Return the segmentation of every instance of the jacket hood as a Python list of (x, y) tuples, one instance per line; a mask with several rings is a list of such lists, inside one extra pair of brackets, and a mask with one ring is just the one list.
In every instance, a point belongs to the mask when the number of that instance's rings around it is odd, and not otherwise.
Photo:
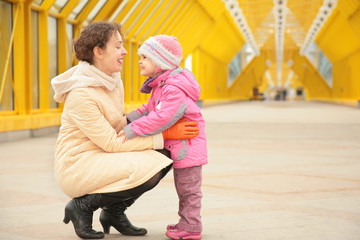
[(164, 74), (162, 75), (171, 76), (166, 80), (166, 84), (171, 85), (173, 85), (179, 88), (189, 96), (195, 102), (199, 100), (201, 92), (201, 88), (194, 75), (191, 71), (187, 69), (183, 69), (179, 67), (174, 70), (170, 70), (168, 71)]
[(111, 91), (120, 86), (121, 82), (120, 73), (115, 73), (111, 76), (106, 74), (97, 68), (95, 66), (81, 60), (78, 65), (75, 66), (63, 73), (50, 80), (55, 93), (54, 97), (55, 101), (60, 102), (64, 102), (66, 98), (67, 93), (76, 88), (93, 87), (104, 87)]

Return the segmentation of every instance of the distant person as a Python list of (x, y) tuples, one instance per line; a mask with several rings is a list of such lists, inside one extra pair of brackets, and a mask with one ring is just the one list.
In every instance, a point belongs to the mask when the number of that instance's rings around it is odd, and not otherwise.
[(64, 107), (61, 119), (61, 125), (56, 145), (54, 169), (57, 182), (64, 193), (73, 199), (66, 205), (64, 223), (72, 221), (76, 233), (80, 238), (89, 239), (98, 239), (104, 237), (104, 233), (92, 229), (93, 212), (101, 207), (100, 221), (105, 233), (109, 233), (111, 226), (124, 235), (146, 235), (147, 229), (133, 226), (124, 212), (130, 206), (145, 192), (155, 187), (171, 168), (173, 161), (164, 155), (151, 149), (163, 149), (165, 139), (173, 137), (181, 139), (195, 137), (197, 132), (196, 122), (184, 122), (177, 124), (163, 133), (145, 137), (136, 137), (124, 143), (124, 137), (121, 133), (127, 121), (124, 109), (124, 90), (120, 75), (124, 58), (127, 52), (124, 48), (120, 25), (114, 23), (98, 22), (87, 25), (74, 42), (75, 57), (80, 61), (78, 65), (52, 79), (52, 83), (55, 93), (54, 99), (58, 102), (64, 102)]
[(139, 62), (141, 71), (141, 75), (148, 77), (141, 87), (141, 93), (151, 93), (151, 96), (146, 104), (135, 111), (130, 113), (127, 118), (132, 122), (124, 128), (127, 139), (133, 139), (139, 136), (147, 136), (159, 133), (167, 129), (178, 121), (186, 120), (198, 122), (200, 134), (193, 139), (169, 140), (165, 140), (165, 148), (171, 152), (171, 158), (173, 162), (175, 185), (179, 200), (179, 206), (178, 213), (180, 218), (177, 224), (172, 224), (168, 225), (166, 235), (173, 239), (200, 239), (202, 230), (202, 221), (200, 217), (202, 193), (201, 189), (202, 177), (202, 165), (208, 164), (207, 153), (207, 142), (205, 134), (205, 122), (200, 110), (196, 103), (199, 99), (201, 90), (199, 85), (193, 74), (188, 69), (182, 69), (179, 65), (182, 59), (182, 47), (175, 36), (160, 35), (148, 38), (141, 46), (138, 51), (140, 58)]

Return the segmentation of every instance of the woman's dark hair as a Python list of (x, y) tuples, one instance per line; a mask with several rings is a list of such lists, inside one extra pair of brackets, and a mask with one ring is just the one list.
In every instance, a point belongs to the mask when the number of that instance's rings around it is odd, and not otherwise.
[(122, 37), (121, 30), (121, 25), (117, 23), (101, 22), (96, 22), (90, 24), (84, 28), (81, 32), (79, 37), (73, 41), (75, 56), (79, 61), (85, 61), (89, 63), (89, 64), (93, 64), (93, 49), (97, 46), (102, 49), (106, 49), (106, 44), (114, 33), (119, 32)]

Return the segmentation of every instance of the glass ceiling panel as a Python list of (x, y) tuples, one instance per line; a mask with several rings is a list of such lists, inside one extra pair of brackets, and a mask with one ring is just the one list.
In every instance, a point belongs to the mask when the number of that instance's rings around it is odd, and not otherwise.
[(59, 13), (66, 4), (69, 1), (67, 0), (56, 0), (54, 4), (51, 6), (50, 10), (54, 11), (58, 13)]
[(32, 2), (40, 6), (42, 4), (43, 0), (35, 0)]
[(105, 4), (106, 2), (106, 0), (100, 0), (93, 9), (90, 13), (85, 21), (88, 24), (93, 21), (93, 20)]
[(73, 19), (77, 19), (76, 18), (78, 15), (86, 5), (89, 1), (90, 0), (80, 0), (80, 1), (76, 7), (75, 7), (71, 13), (70, 12), (69, 18)]

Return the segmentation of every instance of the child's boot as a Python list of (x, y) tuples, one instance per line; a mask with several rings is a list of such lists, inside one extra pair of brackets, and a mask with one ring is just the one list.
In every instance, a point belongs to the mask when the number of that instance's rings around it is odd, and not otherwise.
[(202, 237), (201, 232), (188, 232), (183, 230), (179, 228), (174, 229), (176, 230), (168, 230), (166, 233), (167, 236), (172, 239), (178, 240), (195, 239), (195, 240), (203, 238)]
[(171, 224), (167, 225), (167, 228), (165, 229), (169, 230), (173, 230), (177, 229), (178, 225), (179, 224)]

